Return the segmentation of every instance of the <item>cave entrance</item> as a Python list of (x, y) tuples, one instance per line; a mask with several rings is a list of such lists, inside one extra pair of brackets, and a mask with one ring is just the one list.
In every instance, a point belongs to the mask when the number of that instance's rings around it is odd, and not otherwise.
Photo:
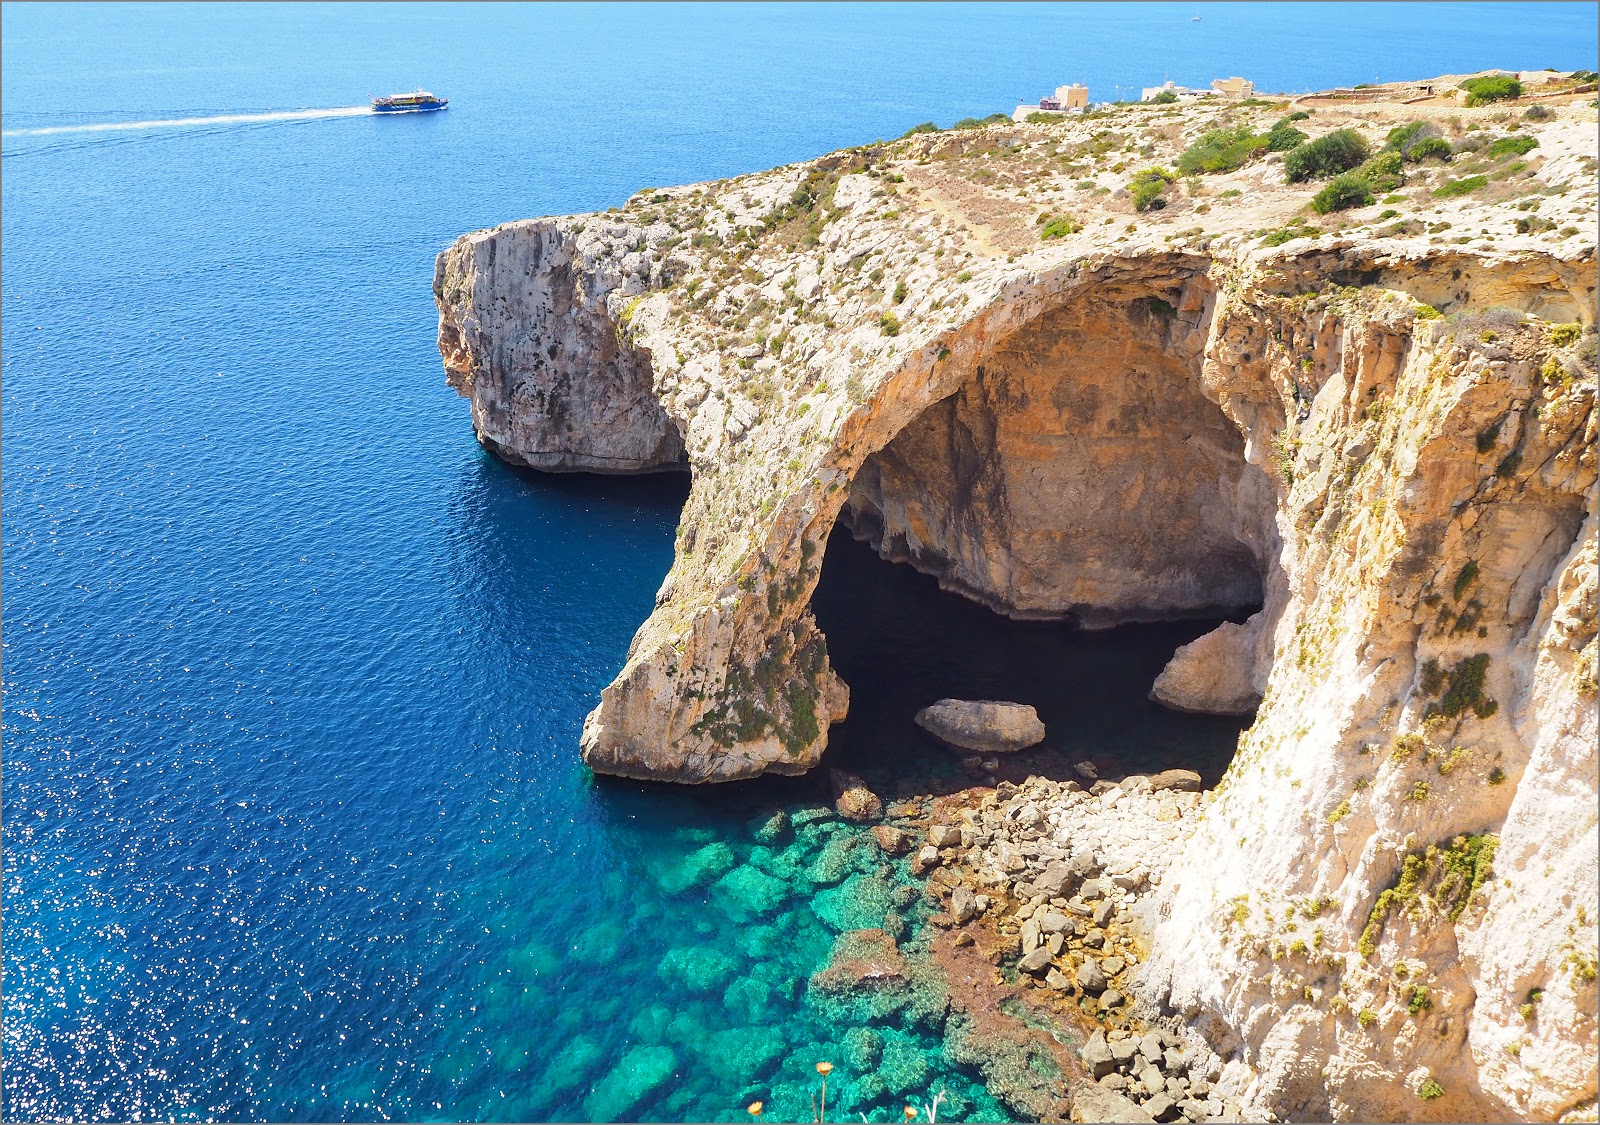
[(850, 716), (831, 736), (840, 758), (864, 769), (899, 746), (926, 763), (926, 744), (910, 721), (917, 709), (941, 697), (1006, 699), (1035, 705), (1048, 731), (1043, 747), (1002, 761), (1003, 771), (1068, 776), (1072, 763), (1089, 759), (1108, 777), (1173, 767), (1196, 768), (1209, 785), (1220, 777), (1250, 716), (1186, 716), (1151, 703), (1147, 692), (1175, 650), (1226, 620), (1243, 621), (1263, 604), (1263, 575), (1275, 544), (1273, 485), (1246, 460), (1240, 431), (1202, 391), (1198, 372), (1206, 294), (1197, 283), (1171, 280), (1096, 288), (1038, 316), (985, 352), (953, 394), (931, 405), (861, 466), (829, 545), (813, 605), (836, 668), (853, 690)]
[[(849, 718), (831, 728), (825, 763), (863, 775), (889, 796), (955, 789), (992, 777), (985, 769), (963, 766), (963, 754), (937, 749), (912, 721), (916, 711), (941, 698), (1002, 699), (1032, 704), (1046, 726), (1046, 739), (1036, 748), (1001, 757), (993, 778), (1020, 781), (1031, 774), (1075, 780), (1074, 763), (1089, 761), (1105, 779), (1178, 767), (1197, 770), (1208, 788), (1220, 780), (1251, 717), (1181, 714), (1150, 701), (1148, 690), (1176, 649), (1209, 631), (1226, 618), (1206, 617), (1087, 630), (1059, 621), (1015, 620), (940, 587), (936, 578), (883, 559), (841, 520), (831, 536), (812, 606), (836, 670), (852, 688)], [(1242, 611), (1225, 619), (1244, 620)]]

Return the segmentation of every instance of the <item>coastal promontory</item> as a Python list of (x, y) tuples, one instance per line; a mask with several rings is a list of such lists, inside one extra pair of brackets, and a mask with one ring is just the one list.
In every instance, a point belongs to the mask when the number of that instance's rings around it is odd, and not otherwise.
[(610, 212), (526, 220), (463, 236), (437, 259), (440, 352), (483, 445), (509, 461), (551, 471), (690, 473), (673, 563), (616, 676), (583, 727), (582, 757), (597, 772), (686, 783), (811, 770), (850, 701), (808, 604), (835, 524), (998, 614), (1096, 627), (1210, 614), (1237, 619), (1179, 651), (1152, 690), (1168, 706), (1255, 716), (1222, 783), (1199, 801), (1144, 895), (1150, 949), (1130, 986), (1147, 1010), (1184, 1021), (1249, 1068), (1244, 1104), (1257, 1113), (1370, 1120), (1552, 1119), (1596, 1106), (1596, 108), (1572, 82), (1475, 107), (1443, 95), (1460, 77), (1331, 94), (1119, 106), (1049, 120), (927, 131), (721, 182), (643, 190)]

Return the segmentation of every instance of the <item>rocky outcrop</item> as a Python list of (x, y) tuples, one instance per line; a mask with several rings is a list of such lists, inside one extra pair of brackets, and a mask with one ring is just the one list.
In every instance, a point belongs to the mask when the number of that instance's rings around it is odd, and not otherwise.
[(1261, 694), (1252, 680), (1257, 668), (1256, 651), (1260, 643), (1260, 614), (1245, 624), (1225, 623), (1191, 643), (1180, 647), (1153, 684), (1150, 694), (1152, 700), (1179, 711), (1206, 714), (1252, 714), (1261, 701)]
[(883, 815), (884, 806), (880, 797), (871, 790), (860, 777), (837, 770), (830, 770), (830, 781), (835, 800), (835, 809), (844, 820), (856, 823), (866, 823), (877, 819)]
[[(1576, 104), (1518, 130), (1538, 143), (1517, 169), (1483, 153), (1449, 166), (1409, 166), (1398, 220), (1372, 207), (1314, 221), (1304, 207), (1317, 185), (1283, 185), (1273, 157), (1166, 191), (1164, 210), (1135, 212), (1126, 179), (1146, 162), (1169, 161), (1214, 120), (1207, 108), (1125, 109), (1079, 122), (918, 137), (720, 183), (643, 193), (616, 213), (522, 222), (468, 236), (442, 255), (436, 277), (441, 349), (484, 443), (510, 459), (557, 468), (692, 468), (673, 565), (618, 674), (585, 724), (583, 757), (597, 771), (696, 783), (810, 769), (849, 702), (808, 606), (828, 534), (841, 514), (882, 552), (1003, 613), (1097, 624), (1225, 610), (1258, 610), (1248, 629), (1215, 634), (1177, 656), (1156, 694), (1195, 711), (1261, 705), (1231, 768), (1169, 860), (1153, 902), (1151, 950), (1127, 985), (1132, 999), (1199, 1026), (1254, 1077), (1243, 1097), (1259, 1113), (1369, 1119), (1551, 1117), (1595, 1102), (1596, 1016), (1595, 231), (1563, 216), (1593, 213), (1595, 113)], [(1431, 110), (1376, 103), (1319, 106), (1315, 128), (1354, 127), (1380, 145), (1389, 128)], [(1493, 110), (1451, 110), (1434, 124), (1468, 146), (1501, 128)], [(1487, 178), (1479, 192), (1432, 194), (1476, 162)], [(1242, 107), (1233, 118), (1263, 128), (1276, 110)]]
[(1044, 739), (1046, 731), (1033, 706), (1009, 702), (944, 699), (918, 711), (914, 717), (916, 724), (941, 744), (952, 748), (983, 753), (1011, 753), (1037, 744)]
[(555, 227), (520, 224), (464, 237), (437, 259), (433, 291), (440, 312), (439, 345), (451, 386), (470, 400), (473, 425), (481, 444), (508, 460), (542, 470), (629, 473), (687, 468), (679, 426), (663, 411), (654, 393), (650, 354), (620, 341), (605, 301), (610, 294), (642, 293), (645, 285), (626, 255), (619, 263), (581, 254)]

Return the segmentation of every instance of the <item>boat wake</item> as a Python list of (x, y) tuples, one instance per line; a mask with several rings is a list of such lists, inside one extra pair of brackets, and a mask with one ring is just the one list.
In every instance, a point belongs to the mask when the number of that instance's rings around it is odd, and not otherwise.
[(126, 122), (111, 122), (40, 127), (5, 130), (0, 135), (6, 137), (129, 131), (200, 126), (361, 116), (370, 115), (372, 111), (368, 105), (336, 108), (221, 115)]

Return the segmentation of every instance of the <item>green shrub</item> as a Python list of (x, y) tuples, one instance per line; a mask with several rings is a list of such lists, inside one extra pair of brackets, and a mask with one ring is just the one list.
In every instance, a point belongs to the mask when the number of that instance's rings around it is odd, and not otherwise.
[(1448, 182), (1433, 191), (1432, 196), (1439, 198), (1448, 198), (1461, 196), (1486, 187), (1489, 180), (1483, 175), (1475, 175)]
[(1463, 81), (1458, 88), (1467, 92), (1468, 96), (1465, 104), (1470, 108), (1498, 101), (1521, 97), (1522, 87), (1518, 79), (1508, 76), (1481, 76)]
[(1160, 92), (1151, 99), (1152, 104), (1171, 104), (1178, 100), (1177, 95), (1172, 91), (1169, 90)]
[(902, 139), (908, 138), (920, 134), (935, 133), (943, 131), (934, 122), (930, 121), (915, 125), (902, 134)]
[(1283, 152), (1291, 150), (1308, 141), (1308, 135), (1300, 130), (1289, 127), (1279, 126), (1273, 128), (1267, 135), (1267, 147), (1269, 151), (1278, 152)]
[(1417, 1092), (1419, 1097), (1425, 1100), (1434, 1100), (1444, 1095), (1444, 1089), (1434, 1078), (1428, 1077), (1420, 1085)]
[(1318, 215), (1373, 204), (1374, 198), (1366, 178), (1357, 172), (1348, 172), (1333, 179), (1312, 198), (1311, 207)]
[(1031, 124), (1040, 124), (1059, 123), (1065, 120), (1063, 113), (1052, 111), (1038, 111), (1027, 114), (1025, 122)]
[(1538, 122), (1546, 121), (1554, 118), (1554, 113), (1548, 108), (1543, 106), (1535, 105), (1527, 109), (1524, 115), (1526, 119)]
[(1456, 718), (1470, 709), (1480, 718), (1488, 718), (1498, 710), (1497, 702), (1485, 696), (1483, 690), (1490, 661), (1489, 654), (1479, 654), (1458, 661), (1447, 673), (1448, 685), (1439, 703), (1429, 703), (1424, 715), (1441, 714), (1447, 718)]
[(1298, 238), (1317, 237), (1322, 233), (1315, 228), (1295, 224), (1267, 233), (1262, 240), (1265, 246), (1278, 246)]
[(891, 311), (886, 311), (880, 318), (880, 328), (884, 336), (897, 336), (902, 326), (899, 318)]
[(895, 304), (901, 303), (905, 300), (908, 294), (908, 288), (904, 280), (902, 279), (897, 282), (893, 292), (892, 298)]
[(989, 125), (1010, 122), (1011, 118), (1007, 114), (997, 112), (981, 118), (967, 117), (958, 121), (950, 127), (954, 130), (964, 130), (980, 128)]
[(1294, 183), (1312, 179), (1326, 179), (1357, 167), (1369, 157), (1370, 151), (1368, 143), (1352, 129), (1341, 129), (1293, 148), (1285, 154), (1284, 161), (1287, 182)]
[(1549, 331), (1551, 344), (1557, 347), (1565, 347), (1577, 342), (1583, 334), (1583, 327), (1580, 321), (1561, 324), (1552, 325)]
[(1243, 166), (1253, 157), (1268, 147), (1268, 137), (1253, 133), (1247, 126), (1212, 130), (1204, 134), (1179, 156), (1177, 163), (1178, 172), (1185, 176), (1206, 173), (1231, 172)]
[(1407, 1012), (1414, 1016), (1432, 1008), (1432, 1002), (1429, 989), (1421, 985), (1417, 985), (1412, 988), (1407, 1005)]
[(1433, 156), (1448, 160), (1452, 153), (1452, 147), (1446, 139), (1439, 135), (1435, 126), (1429, 122), (1417, 121), (1393, 129), (1387, 134), (1384, 151), (1399, 153), (1407, 163), (1418, 163)]
[(1392, 192), (1404, 182), (1403, 163), (1400, 153), (1391, 151), (1379, 152), (1360, 166), (1356, 173), (1365, 178), (1371, 191), (1375, 193), (1385, 193)]
[(1128, 185), (1137, 211), (1158, 210), (1164, 208), (1166, 204), (1163, 194), (1167, 185), (1172, 182), (1173, 176), (1162, 168), (1149, 168), (1134, 175)]
[(1486, 150), (1486, 155), (1496, 159), (1511, 155), (1523, 155), (1530, 151), (1538, 146), (1538, 142), (1534, 137), (1525, 135), (1515, 135), (1500, 138), (1491, 143)]
[(1046, 217), (1040, 234), (1041, 240), (1051, 240), (1077, 233), (1083, 228), (1070, 216), (1059, 216), (1055, 217)]
[(1432, 158), (1448, 161), (1453, 154), (1452, 146), (1444, 137), (1432, 136), (1423, 139), (1412, 146), (1405, 152), (1404, 158), (1407, 162), (1416, 163)]
[(1307, 115), (1302, 112), (1287, 116), (1273, 125), (1267, 135), (1267, 146), (1270, 151), (1283, 152), (1297, 147), (1308, 139), (1307, 134), (1293, 127), (1292, 122), (1305, 119)]
[(1404, 153), (1411, 144), (1429, 135), (1432, 131), (1431, 123), (1422, 121), (1415, 121), (1402, 126), (1397, 126), (1389, 131), (1385, 139), (1385, 151), (1398, 151)]

